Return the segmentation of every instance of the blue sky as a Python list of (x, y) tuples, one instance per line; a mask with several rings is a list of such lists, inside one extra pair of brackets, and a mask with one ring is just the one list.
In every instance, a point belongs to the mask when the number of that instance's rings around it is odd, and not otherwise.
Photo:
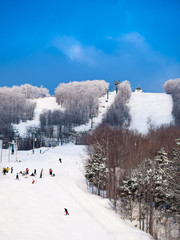
[(180, 78), (180, 0), (153, 0), (149, 1), (139, 0), (101, 0), (77, 1), (69, 0), (63, 1), (59, 0), (35, 0), (28, 1), (16, 0), (7, 0), (0, 3), (0, 87), (5, 86), (19, 85), (27, 83), (38, 86), (42, 85), (50, 90), (50, 93), (54, 94), (54, 89), (62, 82), (103, 79), (111, 83), (112, 88), (115, 80), (129, 80), (133, 89), (139, 86), (146, 92), (163, 92), (163, 86), (164, 82), (171, 78)]

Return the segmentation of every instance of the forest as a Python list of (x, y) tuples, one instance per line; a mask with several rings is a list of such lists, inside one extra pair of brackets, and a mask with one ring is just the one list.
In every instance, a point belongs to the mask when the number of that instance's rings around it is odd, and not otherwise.
[(3, 138), (4, 143), (7, 147), (8, 140), (9, 142), (12, 138), (13, 130), (12, 124), (17, 124), (21, 121), (25, 122), (25, 121), (29, 120), (33, 120), (34, 112), (36, 105), (32, 100), (32, 99), (36, 98), (49, 96), (49, 92), (46, 88), (40, 87), (40, 88), (32, 86), (28, 84), (24, 84), (26, 85), (16, 86), (11, 87), (13, 88), (4, 87), (0, 88), (0, 134), (1, 138)]
[(97, 116), (99, 107), (99, 98), (105, 94), (108, 89), (109, 84), (102, 80), (93, 80), (95, 81), (90, 81), (74, 82), (65, 84), (61, 84), (56, 88), (55, 93), (56, 100), (58, 104), (62, 107), (62, 110), (56, 110), (52, 111), (48, 110), (41, 114), (40, 117), (41, 131), (43, 131), (46, 136), (53, 136), (53, 126), (56, 126), (58, 129), (58, 133), (61, 138), (66, 136), (71, 132), (73, 127), (81, 125), (87, 123), (92, 116)]
[(174, 239), (178, 239), (179, 235), (178, 231), (180, 224), (179, 218), (180, 208), (180, 143), (180, 128), (173, 126), (167, 126), (154, 129), (152, 128), (146, 136), (141, 135), (136, 132), (125, 129), (116, 129), (107, 125), (105, 126), (102, 125), (86, 137), (86, 143), (89, 147), (89, 158), (86, 164), (85, 177), (86, 175), (88, 187), (92, 192), (101, 196), (109, 198), (115, 210), (123, 216), (124, 218), (136, 223), (136, 226), (150, 234), (156, 239), (166, 239), (170, 240)]

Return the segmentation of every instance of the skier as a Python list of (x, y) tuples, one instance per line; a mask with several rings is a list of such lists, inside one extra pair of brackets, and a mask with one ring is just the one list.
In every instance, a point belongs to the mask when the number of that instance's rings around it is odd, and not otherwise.
[(67, 215), (69, 215), (69, 213), (67, 209), (65, 208), (64, 208), (66, 216)]
[(27, 167), (26, 169), (26, 174), (28, 174), (29, 173), (29, 169)]
[(59, 157), (59, 162), (62, 163), (61, 157), (60, 159)]
[(40, 178), (42, 178), (42, 170), (40, 173)]
[(16, 179), (17, 180), (19, 180), (19, 176), (17, 172)]
[(3, 168), (3, 174), (6, 175), (6, 168)]
[(52, 175), (53, 172), (51, 168), (49, 171), (49, 173), (52, 177)]
[(13, 172), (13, 167), (11, 167), (11, 175)]
[(34, 175), (36, 175), (36, 169), (34, 169)]
[(36, 183), (35, 182), (35, 180), (33, 178), (32, 184)]

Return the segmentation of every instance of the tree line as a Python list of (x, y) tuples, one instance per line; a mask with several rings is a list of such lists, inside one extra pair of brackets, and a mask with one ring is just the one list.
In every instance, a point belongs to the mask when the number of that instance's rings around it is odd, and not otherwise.
[(24, 84), (26, 85), (16, 86), (11, 87), (13, 88), (5, 87), (0, 88), (0, 132), (1, 138), (5, 139), (3, 143), (7, 145), (8, 141), (11, 141), (13, 132), (14, 131), (12, 125), (13, 124), (19, 124), (20, 121), (23, 121), (32, 120), (34, 115), (34, 111), (36, 106), (35, 102), (32, 101), (32, 99), (40, 97), (44, 97), (49, 95), (49, 91), (41, 86), (40, 88), (32, 86), (28, 84)]
[(65, 83), (61, 84), (56, 88), (55, 93), (56, 100), (58, 104), (62, 107), (62, 110), (55, 110), (53, 111), (49, 110), (45, 111), (40, 115), (40, 119), (41, 131), (45, 132), (47, 136), (53, 133), (53, 127), (54, 125), (58, 126), (60, 136), (64, 133), (68, 134), (68, 132), (71, 132), (73, 127), (81, 125), (87, 123), (92, 116), (96, 116), (98, 114), (99, 104), (99, 98), (107, 92), (108, 86), (110, 85), (103, 80), (95, 80), (93, 81), (88, 81)]
[(180, 159), (180, 128), (173, 126), (164, 126), (157, 128), (151, 128), (148, 134), (144, 136), (134, 131), (130, 131), (126, 129), (116, 129), (107, 125), (99, 127), (86, 137), (86, 144), (88, 144), (89, 156), (85, 169), (85, 175), (87, 179), (88, 186), (92, 192), (109, 198), (113, 205), (115, 210), (121, 213), (121, 215), (135, 223), (141, 229), (149, 233), (157, 240), (161, 239), (173, 240), (178, 239), (179, 235), (178, 230), (180, 226), (180, 208), (179, 204), (180, 200), (180, 173), (179, 169)]

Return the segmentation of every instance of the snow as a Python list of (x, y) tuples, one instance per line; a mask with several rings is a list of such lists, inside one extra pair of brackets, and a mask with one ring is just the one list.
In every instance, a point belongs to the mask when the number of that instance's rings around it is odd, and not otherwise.
[(130, 108), (130, 113), (132, 117), (132, 120), (130, 125), (130, 129), (139, 131), (140, 133), (145, 134), (148, 132), (148, 122), (154, 126), (156, 127), (165, 124), (169, 124), (174, 122), (173, 118), (172, 113), (173, 104), (171, 95), (169, 95), (165, 93), (143, 93), (133, 92), (130, 99), (128, 105)]
[(62, 108), (57, 104), (56, 99), (55, 97), (44, 97), (46, 98), (41, 98), (33, 100), (36, 104), (35, 112), (34, 114), (34, 118), (33, 120), (29, 120), (25, 122), (22, 122), (22, 121), (18, 124), (13, 124), (13, 127), (17, 130), (19, 131), (20, 136), (25, 136), (26, 132), (26, 129), (29, 127), (38, 127), (40, 123), (39, 121), (39, 117), (43, 110), (59, 110), (63, 111), (63, 108)]
[[(150, 236), (127, 223), (118, 216), (110, 207), (110, 202), (106, 199), (101, 198), (88, 192), (84, 176), (84, 162), (86, 158), (85, 146), (67, 145), (51, 148), (42, 148), (40, 153), (38, 148), (33, 155), (31, 151), (18, 151), (17, 156), (20, 162), (16, 162), (16, 155), (11, 155), (8, 163), (8, 150), (3, 149), (2, 162), (0, 163), (1, 169), (8, 166), (14, 168), (14, 172), (4, 175), (0, 173), (0, 240), (12, 240), (16, 239), (21, 240), (47, 240), (51, 239), (56, 240), (97, 240), (101, 239), (106, 240), (146, 240), (151, 239)], [(34, 177), (28, 176), (28, 179), (21, 175), (19, 181), (15, 180), (16, 172), (24, 171), (28, 167), (31, 173), (37, 168), (36, 183), (32, 184)], [(56, 177), (51, 177), (48, 172), (51, 167)], [(69, 210), (70, 215), (65, 216), (64, 211), (64, 207)], [(41, 167), (44, 171), (43, 177), (39, 178)], [(62, 163), (59, 162), (59, 157), (61, 157)]]

